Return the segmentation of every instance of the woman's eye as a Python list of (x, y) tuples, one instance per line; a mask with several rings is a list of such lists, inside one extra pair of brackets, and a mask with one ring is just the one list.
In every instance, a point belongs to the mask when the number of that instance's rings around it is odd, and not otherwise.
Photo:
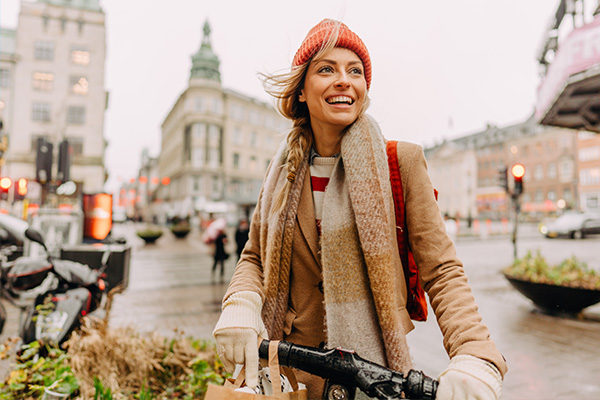
[(362, 69), (358, 68), (352, 68), (350, 71), (351, 74), (361, 75), (363, 74)]
[(329, 66), (324, 66), (320, 68), (318, 72), (321, 73), (328, 73), (333, 72), (333, 68)]

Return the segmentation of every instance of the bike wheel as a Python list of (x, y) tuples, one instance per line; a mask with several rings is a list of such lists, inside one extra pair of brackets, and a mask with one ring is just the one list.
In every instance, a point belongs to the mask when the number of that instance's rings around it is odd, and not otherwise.
[(28, 305), (25, 311), (25, 316), (21, 324), (20, 328), (19, 335), (22, 339), (23, 343), (26, 344), (30, 343), (36, 340), (35, 335), (35, 321), (33, 321), (35, 310), (35, 305)]
[(0, 303), (0, 333), (2, 333), (7, 317), (6, 309), (5, 308), (3, 303), (1, 301)]

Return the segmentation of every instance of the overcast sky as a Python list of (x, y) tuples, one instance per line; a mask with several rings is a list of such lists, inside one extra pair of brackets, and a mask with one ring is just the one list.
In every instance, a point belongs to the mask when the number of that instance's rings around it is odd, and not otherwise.
[[(112, 184), (136, 176), (142, 148), (146, 147), (156, 156), (160, 149), (160, 125), (188, 82), (192, 55), (199, 49), (204, 21), (208, 19), (212, 28), (212, 44), (221, 61), (222, 86), (271, 102), (257, 77), (257, 72), (275, 72), (289, 67), (294, 54), (309, 29), (323, 18), (341, 19), (363, 39), (370, 52), (373, 66), (370, 113), (379, 121), (386, 136), (391, 139), (401, 139), (429, 146), (440, 141), (480, 131), (489, 123), (503, 126), (523, 121), (533, 113), (539, 77), (536, 57), (545, 29), (558, 6), (558, 0), (431, 0), (427, 1), (389, 0), (305, 0), (301, 1), (267, 0), (240, 1), (226, 0), (179, 0), (159, 1), (137, 0), (100, 0), (106, 16), (107, 50), (105, 87), (111, 94), (105, 121), (105, 134), (109, 142), (106, 158)], [(19, 0), (0, 0), (1, 26), (7, 28), (16, 28)]]

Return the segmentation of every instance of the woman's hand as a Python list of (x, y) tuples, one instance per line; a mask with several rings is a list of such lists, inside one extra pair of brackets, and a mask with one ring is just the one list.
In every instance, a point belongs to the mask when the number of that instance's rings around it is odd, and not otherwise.
[(246, 365), (246, 385), (253, 388), (258, 385), (258, 367), (259, 363), (258, 348), (258, 337), (267, 338), (267, 334), (261, 318), (262, 302), (259, 294), (249, 291), (244, 291), (231, 294), (223, 304), (223, 311), (213, 333), (217, 344), (217, 351), (227, 372), (233, 373), (236, 364)]
[(439, 384), (436, 396), (437, 400), (465, 399), (480, 400), (497, 400), (500, 398), (502, 382), (502, 377), (500, 373), (494, 365), (484, 360), (468, 355), (460, 355), (453, 357), (447, 369), (440, 374), (439, 378)]
[(223, 329), (214, 334), (217, 344), (217, 350), (226, 371), (233, 374), (236, 364), (245, 364), (246, 368), (245, 377), (247, 386), (254, 388), (258, 385), (258, 367), (259, 363), (258, 348), (258, 336), (255, 330), (251, 328), (229, 328)]

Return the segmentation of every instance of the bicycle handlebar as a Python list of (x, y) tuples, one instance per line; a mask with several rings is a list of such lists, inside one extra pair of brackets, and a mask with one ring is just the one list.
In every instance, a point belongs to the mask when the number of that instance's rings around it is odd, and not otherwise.
[[(329, 388), (340, 385), (348, 391), (350, 399), (354, 397), (354, 389), (358, 388), (369, 396), (381, 399), (401, 399), (403, 392), (408, 399), (435, 399), (438, 383), (437, 381), (425, 375), (420, 371), (412, 370), (405, 376), (401, 373), (387, 368), (359, 357), (355, 352), (341, 349), (323, 349), (293, 344), (282, 340), (278, 346), (278, 358), (281, 365), (298, 369), (329, 380)], [(269, 340), (263, 340), (259, 347), (259, 356), (264, 359), (268, 359)]]

